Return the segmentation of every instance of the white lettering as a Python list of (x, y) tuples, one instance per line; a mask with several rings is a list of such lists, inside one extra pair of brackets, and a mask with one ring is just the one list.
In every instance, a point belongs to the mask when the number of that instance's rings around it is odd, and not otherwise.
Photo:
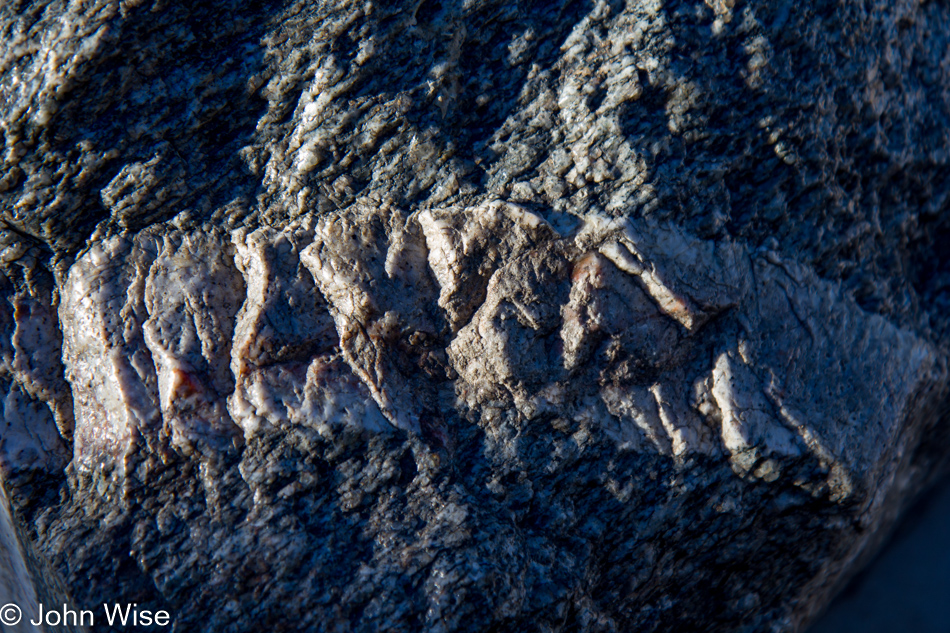
[(36, 620), (28, 620), (33, 626), (40, 627), (44, 625), (53, 626), (92, 626), (94, 623), (94, 615), (92, 611), (84, 610), (78, 612), (64, 604), (61, 606), (61, 610), (44, 610), (44, 606), (41, 602), (38, 606), (38, 614)]
[(117, 604), (112, 605), (112, 609), (110, 612), (110, 607), (104, 604), (103, 608), (106, 614), (108, 625), (113, 626), (117, 620), (121, 620), (122, 626), (126, 625), (133, 605), (129, 604), (125, 606), (125, 613), (122, 612), (122, 606)]
[[(155, 611), (137, 609), (138, 605), (134, 603), (125, 605), (115, 604), (102, 604), (109, 626), (117, 626), (115, 625), (138, 627), (148, 627), (153, 625), (161, 627), (167, 626), (170, 622), (170, 616), (168, 612), (163, 610)], [(81, 621), (85, 624), (85, 614), (91, 612), (82, 612)]]
[(40, 602), (38, 606), (39, 610), (37, 620), (30, 620), (30, 624), (34, 626), (39, 626), (45, 623), (43, 619), (43, 604)]

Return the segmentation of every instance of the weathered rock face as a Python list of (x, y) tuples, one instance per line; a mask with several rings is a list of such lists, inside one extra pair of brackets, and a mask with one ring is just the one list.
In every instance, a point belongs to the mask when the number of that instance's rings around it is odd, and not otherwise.
[(180, 5), (100, 1), (15, 3), (0, 8), (4, 152), (0, 191), (0, 385), (5, 425), (0, 436), (0, 474), (28, 549), (49, 564), (78, 609), (116, 601), (169, 610), (179, 631), (319, 630), (800, 631), (878, 543), (908, 499), (944, 467), (949, 449), (947, 374), (950, 286), (948, 151), (950, 9), (940, 3), (568, 2), (269, 3)]

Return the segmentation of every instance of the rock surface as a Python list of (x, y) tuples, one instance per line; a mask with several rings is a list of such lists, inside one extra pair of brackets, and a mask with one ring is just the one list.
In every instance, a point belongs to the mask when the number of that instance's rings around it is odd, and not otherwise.
[(175, 631), (483, 631), (801, 631), (877, 546), (913, 495), (946, 467), (948, 453), (949, 216), (950, 8), (937, 2), (500, 2), (315, 2), (188, 3), (49, 0), (0, 6), (0, 120), (5, 142), (0, 188), (0, 373), (3, 413), (0, 470), (25, 551), (36, 552), (79, 609), (117, 601), (171, 612)]

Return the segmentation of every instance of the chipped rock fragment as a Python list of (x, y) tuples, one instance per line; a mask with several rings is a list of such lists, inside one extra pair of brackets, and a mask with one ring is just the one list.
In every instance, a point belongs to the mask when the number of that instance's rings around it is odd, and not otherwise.
[(67, 276), (60, 307), (60, 326), (63, 332), (63, 356), (75, 403), (76, 425), (73, 453), (78, 466), (93, 469), (104, 461), (115, 460), (121, 464), (140, 440), (151, 441), (156, 450), (162, 422), (157, 374), (151, 353), (146, 344), (143, 325), (148, 317), (144, 296), (149, 271), (158, 253), (157, 241), (148, 237), (134, 241), (119, 237), (102, 242), (79, 258)]
[(367, 387), (380, 409), (394, 427), (419, 432), (421, 425), (439, 415), (429, 387), (419, 380), (419, 373), (426, 371), (430, 361), (432, 343), (440, 333), (441, 315), (429, 309), (435, 298), (435, 289), (427, 265), (427, 252), (421, 229), (414, 218), (376, 213), (368, 209), (352, 214), (335, 214), (317, 221), (313, 244), (302, 253), (302, 261), (310, 270), (333, 315), (343, 357)]
[(245, 295), (244, 282), (234, 263), (233, 247), (223, 234), (198, 232), (192, 235), (165, 235), (145, 282), (144, 299), (148, 317), (143, 324), (144, 339), (154, 361), (164, 425), (175, 447), (191, 450), (194, 445), (205, 442), (217, 449), (226, 447), (238, 430), (226, 409), (226, 398), (233, 389), (234, 381), (229, 368), (235, 316), (243, 303)]

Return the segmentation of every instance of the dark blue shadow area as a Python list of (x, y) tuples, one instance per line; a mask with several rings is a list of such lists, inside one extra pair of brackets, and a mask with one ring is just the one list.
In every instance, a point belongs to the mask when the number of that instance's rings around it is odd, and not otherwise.
[(850, 584), (821, 619), (808, 633), (891, 633), (909, 631), (916, 633), (950, 633), (950, 513), (950, 480), (945, 480), (912, 509), (889, 543), (875, 561)]

